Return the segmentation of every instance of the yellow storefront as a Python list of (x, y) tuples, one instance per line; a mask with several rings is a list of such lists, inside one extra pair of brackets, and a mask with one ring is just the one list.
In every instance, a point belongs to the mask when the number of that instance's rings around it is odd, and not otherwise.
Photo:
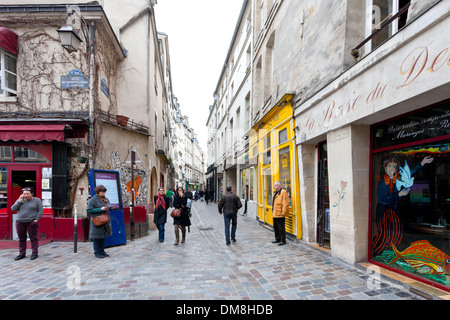
[(253, 128), (250, 138), (250, 156), (253, 161), (257, 160), (257, 188), (258, 218), (262, 222), (273, 227), (272, 208), (273, 186), (276, 181), (280, 181), (289, 194), (291, 199), (289, 211), (289, 215), (286, 219), (286, 232), (294, 236), (298, 239), (302, 239), (302, 230), (298, 173), (295, 133), (295, 120), (293, 116), (293, 109), (291, 104), (293, 95), (285, 95)]

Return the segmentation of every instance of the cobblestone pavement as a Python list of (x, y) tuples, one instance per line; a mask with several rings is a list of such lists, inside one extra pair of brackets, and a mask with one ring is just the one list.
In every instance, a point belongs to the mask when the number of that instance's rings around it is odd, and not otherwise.
[(175, 300), (214, 300), (218, 299), (235, 300), (291, 300), (295, 299), (316, 300), (414, 300), (422, 299), (400, 284), (367, 272), (363, 268), (351, 266), (303, 243), (289, 243), (282, 247), (272, 244), (273, 233), (247, 217), (238, 217), (237, 242), (227, 246), (225, 242), (222, 217), (217, 213), (217, 205), (195, 202), (193, 208), (191, 232), (187, 234), (187, 242), (174, 247), (172, 218), (168, 217), (165, 243), (159, 243), (156, 230), (151, 230), (149, 236), (105, 250), (110, 254), (110, 258), (100, 259), (94, 257), (91, 243), (78, 243), (78, 253), (73, 253), (73, 243), (51, 243), (40, 247), (39, 258), (33, 261), (29, 261), (30, 249), (25, 260), (14, 261), (17, 250), (0, 250), (0, 300), (40, 299), (85, 300), (89, 299), (114, 300), (152, 299)]

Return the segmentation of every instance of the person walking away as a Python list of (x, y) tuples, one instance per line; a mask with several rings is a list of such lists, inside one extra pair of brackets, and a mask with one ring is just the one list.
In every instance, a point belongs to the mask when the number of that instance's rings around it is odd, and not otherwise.
[(27, 239), (27, 232), (30, 239), (32, 251), (32, 254), (29, 260), (35, 260), (38, 256), (38, 239), (39, 221), (43, 213), (43, 206), (41, 200), (38, 198), (34, 197), (34, 191), (30, 188), (22, 188), (22, 194), (11, 208), (12, 211), (17, 211), (16, 227), (19, 240), (19, 255), (14, 259), (17, 261), (26, 257), (26, 251), (27, 247), (26, 243)]
[(168, 189), (167, 193), (166, 191), (166, 196), (169, 200), (169, 207), (172, 207), (173, 201), (173, 193), (171, 189)]
[(111, 221), (105, 224), (96, 227), (91, 219), (102, 214), (105, 212), (109, 213), (111, 206), (106, 194), (107, 189), (102, 185), (97, 185), (94, 190), (95, 194), (89, 201), (87, 207), (87, 214), (90, 220), (89, 238), (93, 240), (93, 245), (94, 253), (95, 257), (100, 258), (110, 257), (105, 251), (105, 239), (112, 235)]
[(193, 199), (193, 193), (192, 193), (190, 188), (189, 187), (185, 193), (185, 196), (192, 201)]
[[(222, 198), (218, 205), (219, 214), (224, 215), (225, 231), (226, 245), (230, 245), (231, 241), (236, 242), (237, 218), (237, 214), (238, 210), (242, 207), (241, 201), (238, 196), (232, 193), (232, 186), (227, 186), (227, 192)], [(231, 240), (230, 237), (230, 222), (231, 224)]]
[(182, 238), (181, 243), (185, 243), (186, 235), (186, 227), (190, 227), (191, 224), (189, 216), (189, 211), (187, 207), (187, 198), (182, 187), (178, 187), (174, 200), (173, 205), (175, 209), (181, 209), (181, 216), (178, 218), (174, 218), (174, 223), (173, 221), (174, 226), (175, 236), (176, 239), (174, 245), (178, 245), (180, 241), (179, 232), (181, 228), (182, 234)]
[(273, 198), (273, 206), (272, 208), (273, 212), (272, 216), (273, 216), (275, 239), (272, 243), (278, 243), (279, 247), (286, 244), (285, 220), (289, 209), (290, 199), (287, 191), (282, 188), (281, 182), (277, 181), (274, 185), (275, 192)]
[(205, 201), (208, 206), (209, 200), (209, 192), (206, 188), (205, 191)]
[(249, 186), (247, 185), (245, 185), (245, 200), (243, 216), (246, 216), (247, 214), (248, 205), (249, 191)]
[(167, 221), (167, 211), (170, 205), (170, 201), (168, 197), (164, 193), (164, 188), (158, 188), (158, 194), (154, 196), (154, 201), (155, 205), (154, 216), (153, 222), (154, 222), (159, 232), (159, 242), (164, 242), (165, 230), (165, 225)]

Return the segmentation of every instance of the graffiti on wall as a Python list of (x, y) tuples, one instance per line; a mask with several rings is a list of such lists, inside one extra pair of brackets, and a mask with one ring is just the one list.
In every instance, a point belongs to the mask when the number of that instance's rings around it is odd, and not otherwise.
[[(145, 205), (148, 203), (147, 198), (149, 182), (150, 175), (148, 170), (144, 168), (141, 162), (137, 162), (134, 167), (134, 173), (133, 171), (134, 178), (132, 182), (132, 176), (131, 163), (126, 160), (122, 162), (120, 158), (119, 152), (114, 152), (110, 154), (111, 166), (111, 170), (117, 171), (120, 173), (122, 194), (123, 198), (124, 206), (128, 206), (131, 205), (131, 188), (133, 187), (135, 191), (134, 198), (134, 203), (136, 206)], [(138, 158), (140, 158), (139, 153), (135, 151), (138, 155)]]

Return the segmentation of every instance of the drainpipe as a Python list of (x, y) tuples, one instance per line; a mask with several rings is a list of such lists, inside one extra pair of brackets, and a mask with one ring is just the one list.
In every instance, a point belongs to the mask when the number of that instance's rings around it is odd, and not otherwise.
[(92, 21), (89, 29), (90, 31), (90, 36), (89, 38), (90, 42), (89, 46), (90, 54), (90, 62), (89, 73), (90, 71), (89, 80), (90, 84), (89, 85), (89, 147), (90, 145), (89, 152), (89, 170), (94, 168), (93, 150), (94, 144), (94, 87), (95, 65), (95, 25)]

